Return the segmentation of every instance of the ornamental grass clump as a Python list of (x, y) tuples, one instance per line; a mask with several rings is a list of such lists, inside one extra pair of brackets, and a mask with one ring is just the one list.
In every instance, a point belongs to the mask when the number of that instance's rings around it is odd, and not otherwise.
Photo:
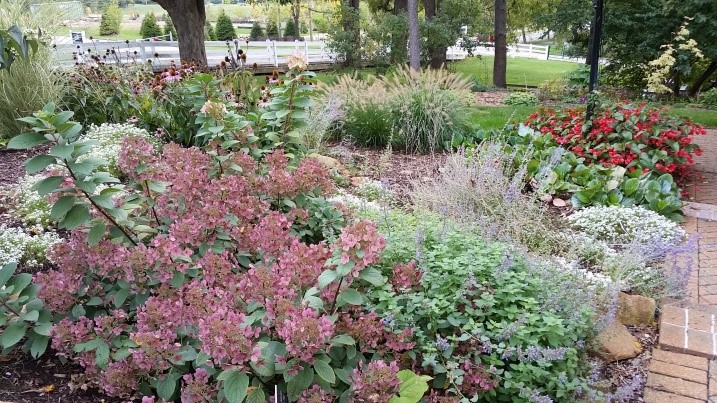
[(391, 144), (397, 147), (404, 148), (409, 152), (433, 152), (450, 147), (451, 141), (457, 135), (466, 135), (471, 129), (467, 116), (468, 108), (472, 104), (471, 81), (461, 76), (442, 70), (428, 70), (417, 72), (404, 68), (399, 68), (392, 74), (360, 80), (355, 76), (344, 76), (339, 78), (336, 83), (322, 88), (322, 93), (326, 95), (335, 94), (341, 98), (346, 112), (340, 134), (343, 138), (348, 138), (360, 145), (379, 148)]

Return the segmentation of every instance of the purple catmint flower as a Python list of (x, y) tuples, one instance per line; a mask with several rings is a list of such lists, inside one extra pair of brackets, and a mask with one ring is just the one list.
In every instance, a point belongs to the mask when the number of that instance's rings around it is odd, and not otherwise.
[(446, 351), (450, 348), (450, 344), (447, 339), (443, 338), (440, 335), (436, 337), (436, 341), (434, 343), (436, 349), (442, 352)]

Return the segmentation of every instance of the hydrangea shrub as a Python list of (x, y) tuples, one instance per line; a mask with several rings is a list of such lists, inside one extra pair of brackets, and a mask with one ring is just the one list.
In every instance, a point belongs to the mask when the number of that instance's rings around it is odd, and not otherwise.
[[(332, 188), (327, 169), (311, 158), (292, 165), (282, 149), (264, 155), (260, 163), (243, 151), (209, 144), (210, 152), (169, 143), (158, 154), (152, 144), (140, 137), (126, 137), (120, 150), (117, 165), (129, 182), (123, 196), (114, 200), (116, 178), (96, 168), (102, 163), (92, 159), (77, 162), (89, 149), (86, 140), (68, 141), (69, 136), (81, 131), (66, 112), (57, 114), (49, 107), (35, 115), (44, 129), (15, 138), (9, 146), (19, 148), (50, 141), (50, 154), (32, 158), (25, 165), (31, 171), (56, 163), (65, 167), (34, 186), (39, 193), (54, 195), (53, 212), (60, 225), (71, 230), (69, 241), (53, 247), (51, 255), (58, 268), (35, 274), (40, 298), (56, 318), (50, 334), (52, 347), (59, 355), (84, 367), (87, 377), (107, 393), (117, 397), (171, 400), (181, 398), (197, 401), (262, 401), (277, 388), (292, 400), (307, 401), (339, 398), (370, 402), (376, 394), (418, 401), (414, 395), (426, 379), (401, 387), (410, 374), (396, 370), (405, 353), (414, 346), (411, 328), (397, 329), (382, 325), (375, 316), (365, 321), (366, 291), (388, 281), (372, 265), (378, 261), (385, 242), (371, 221), (357, 220), (345, 226), (327, 219), (341, 213), (320, 200)], [(361, 337), (364, 326), (371, 330), (371, 337)], [(94, 192), (99, 185), (110, 185), (98, 195)]]

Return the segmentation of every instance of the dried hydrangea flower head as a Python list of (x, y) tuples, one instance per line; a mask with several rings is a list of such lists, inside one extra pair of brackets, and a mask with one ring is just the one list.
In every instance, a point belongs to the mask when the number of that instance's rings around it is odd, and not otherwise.
[(308, 61), (306, 55), (302, 53), (298, 52), (294, 52), (287, 57), (287, 65), (289, 69), (297, 71), (304, 71), (308, 66)]

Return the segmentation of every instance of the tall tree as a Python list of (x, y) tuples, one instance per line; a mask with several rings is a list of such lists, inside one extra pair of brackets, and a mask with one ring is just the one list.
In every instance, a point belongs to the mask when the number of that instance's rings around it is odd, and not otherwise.
[(179, 37), (179, 46), (180, 58), (184, 61), (193, 61), (203, 66), (207, 65), (207, 60), (206, 51), (204, 43), (204, 25), (206, 18), (204, 0), (155, 0), (164, 10), (168, 12), (174, 23)]
[(409, 65), (412, 70), (420, 70), (420, 38), (418, 16), (418, 7), (417, 0), (407, 0), (408, 25), (409, 53)]
[(493, 84), (499, 88), (506, 88), (507, 51), (507, 4), (506, 0), (495, 0), (495, 16), (494, 29), (495, 53), (493, 69)]

